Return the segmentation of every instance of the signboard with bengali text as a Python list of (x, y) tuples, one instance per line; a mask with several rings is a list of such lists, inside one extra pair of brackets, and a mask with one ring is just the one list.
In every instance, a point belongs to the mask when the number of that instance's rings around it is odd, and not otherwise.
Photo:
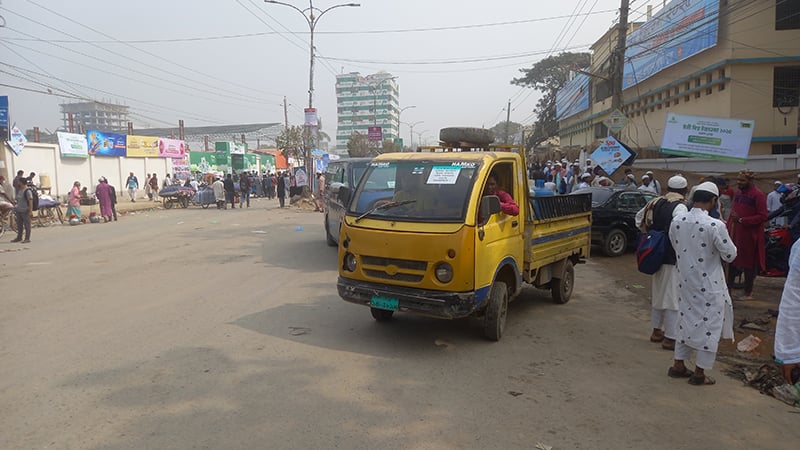
[(159, 157), (159, 152), (158, 137), (145, 136), (131, 135), (127, 135), (126, 144), (126, 157)]
[(184, 141), (180, 140), (165, 138), (158, 138), (158, 156), (168, 158), (183, 158), (186, 152), (185, 143)]
[(664, 130), (660, 151), (667, 154), (735, 162), (746, 162), (750, 148), (755, 122), (750, 120), (708, 117), (696, 116), (668, 113)]
[(127, 138), (125, 135), (94, 130), (89, 130), (86, 134), (86, 138), (88, 145), (88, 151), (89, 155), (118, 157), (119, 156), (126, 156)]
[(610, 176), (622, 166), (633, 154), (624, 146), (611, 135), (601, 142), (601, 143), (590, 156), (591, 161), (595, 164), (599, 166)]
[(80, 134), (61, 132), (57, 132), (58, 141), (61, 155), (62, 158), (88, 158), (89, 156), (86, 135)]
[(564, 87), (558, 90), (556, 96), (556, 116), (557, 120), (561, 120), (585, 110), (589, 109), (589, 87), (590, 76), (579, 73), (571, 80), (566, 83)]

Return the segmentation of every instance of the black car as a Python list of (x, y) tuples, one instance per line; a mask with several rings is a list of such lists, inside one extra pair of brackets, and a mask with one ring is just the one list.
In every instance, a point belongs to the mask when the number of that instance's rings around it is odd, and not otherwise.
[(332, 161), (328, 164), (325, 176), (325, 190), (323, 195), (324, 209), (324, 223), (326, 239), (329, 246), (338, 246), (339, 231), (344, 215), (349, 197), (344, 199), (340, 195), (340, 188), (345, 187), (351, 194), (366, 170), (368, 163), (372, 160), (371, 156), (364, 158), (349, 158)]
[(578, 190), (572, 193), (592, 193), (592, 243), (601, 247), (604, 254), (608, 256), (620, 256), (625, 253), (628, 247), (635, 242), (639, 231), (635, 224), (636, 213), (652, 199), (658, 196), (654, 193), (638, 191), (634, 188), (616, 187), (591, 187)]

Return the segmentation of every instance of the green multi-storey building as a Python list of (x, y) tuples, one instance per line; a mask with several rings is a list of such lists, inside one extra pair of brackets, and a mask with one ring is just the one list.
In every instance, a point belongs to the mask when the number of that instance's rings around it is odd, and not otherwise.
[(336, 152), (343, 155), (347, 155), (347, 143), (354, 131), (367, 136), (370, 127), (381, 127), (383, 140), (388, 139), (392, 140), (399, 137), (399, 92), (395, 77), (388, 73), (382, 71), (375, 74), (364, 76), (357, 72), (337, 75), (336, 87), (337, 101), (337, 115)]

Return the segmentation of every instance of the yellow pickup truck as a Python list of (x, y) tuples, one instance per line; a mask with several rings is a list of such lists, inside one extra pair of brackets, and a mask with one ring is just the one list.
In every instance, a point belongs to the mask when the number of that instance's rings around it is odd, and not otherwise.
[[(484, 145), (480, 147), (422, 147), (419, 152), (382, 154), (373, 159), (354, 192), (344, 192), (350, 203), (340, 228), (338, 258), (339, 262), (338, 293), (344, 300), (371, 307), (372, 317), (379, 321), (389, 321), (395, 311), (452, 319), (474, 315), (482, 317), (484, 335), (491, 340), (499, 340), (504, 332), (508, 303), (519, 294), (524, 282), (540, 288), (549, 288), (556, 303), (566, 303), (572, 295), (575, 265), (589, 256), (591, 227), (591, 198), (589, 194), (545, 197), (530, 197), (524, 153), (521, 147)], [(519, 207), (517, 215), (508, 200)]]

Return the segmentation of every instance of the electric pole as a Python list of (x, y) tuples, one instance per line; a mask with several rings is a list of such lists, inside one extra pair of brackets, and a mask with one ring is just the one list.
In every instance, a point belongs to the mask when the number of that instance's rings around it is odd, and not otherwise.
[(622, 109), (624, 101), (623, 96), (623, 89), (624, 57), (625, 53), (628, 23), (629, 4), (629, 0), (621, 0), (619, 20), (617, 31), (617, 44), (611, 59), (612, 101), (611, 110)]
[(285, 125), (285, 129), (287, 132), (289, 127), (288, 122), (288, 110), (287, 99), (285, 95), (284, 98), (283, 105), (284, 111)]
[(507, 117), (505, 127), (505, 136), (504, 143), (508, 145), (509, 131), (510, 114), (511, 108), (511, 101), (509, 98), (507, 109)]

